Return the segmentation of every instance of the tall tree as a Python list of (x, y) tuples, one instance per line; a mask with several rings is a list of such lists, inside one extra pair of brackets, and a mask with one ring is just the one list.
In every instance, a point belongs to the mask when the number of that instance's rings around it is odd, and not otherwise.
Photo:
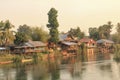
[(49, 42), (56, 44), (57, 44), (57, 43), (59, 40), (58, 34), (59, 35), (58, 29), (59, 25), (57, 19), (57, 15), (58, 11), (54, 8), (51, 8), (49, 12), (48, 13), (48, 21), (49, 25), (48, 23), (47, 26), (49, 29), (50, 39), (49, 37)]
[(1, 21), (0, 24), (0, 45), (6, 46), (10, 44), (13, 44), (15, 38), (14, 33), (14, 31), (10, 30), (15, 26), (13, 25), (9, 22), (9, 20), (4, 21), (6, 22)]

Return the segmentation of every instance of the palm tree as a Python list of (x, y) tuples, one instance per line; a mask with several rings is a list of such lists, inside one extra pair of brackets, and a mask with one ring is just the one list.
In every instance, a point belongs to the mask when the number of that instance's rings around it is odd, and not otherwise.
[(13, 36), (13, 31), (9, 30), (15, 26), (13, 25), (9, 22), (9, 20), (4, 21), (6, 22), (1, 21), (0, 24), (0, 44), (4, 46), (11, 44), (12, 44), (15, 38), (14, 34)]

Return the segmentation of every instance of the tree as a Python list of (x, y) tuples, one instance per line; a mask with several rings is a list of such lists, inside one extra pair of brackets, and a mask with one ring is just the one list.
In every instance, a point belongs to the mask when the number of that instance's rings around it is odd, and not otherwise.
[(41, 41), (46, 42), (47, 41), (49, 36), (48, 37), (48, 33), (41, 28), (37, 27), (33, 27), (35, 28), (32, 28), (32, 33), (31, 37), (33, 41)]
[(9, 20), (4, 21), (6, 22), (1, 21), (0, 24), (0, 45), (5, 46), (10, 45), (8, 44), (13, 44), (15, 38), (14, 33), (15, 32), (10, 30), (15, 26), (13, 25), (9, 22)]
[(103, 25), (98, 28), (99, 36), (100, 39), (104, 38), (105, 39), (109, 39), (110, 37), (110, 33), (113, 26), (111, 22), (109, 21), (108, 23)]
[(58, 13), (56, 9), (55, 8), (51, 8), (49, 12), (48, 13), (48, 20), (49, 24), (47, 24), (48, 29), (49, 27), (49, 32), (50, 36), (49, 41), (51, 43), (57, 44), (59, 40), (58, 34), (59, 35), (58, 29), (57, 29), (59, 25), (57, 19), (57, 13)]
[(120, 43), (120, 23), (117, 23), (116, 31), (118, 31), (116, 33), (112, 34), (112, 40), (116, 43)]
[(18, 45), (22, 43), (26, 42), (30, 39), (31, 39), (32, 30), (31, 29), (29, 25), (28, 27), (25, 23), (24, 25), (20, 25), (15, 36), (16, 38), (14, 41), (14, 43)]
[(79, 27), (78, 27), (75, 29), (71, 28), (69, 32), (68, 30), (69, 35), (76, 37), (79, 39), (83, 38), (85, 34), (83, 34), (85, 33), (81, 31)]
[(0, 23), (0, 45), (4, 44), (3, 43), (3, 32), (4, 22), (2, 20)]
[(16, 38), (14, 41), (15, 44), (18, 45), (22, 44), (23, 43), (28, 41), (28, 36), (26, 34), (19, 32), (17, 32), (15, 36)]
[(31, 26), (29, 26), (25, 24), (24, 25), (20, 25), (18, 29), (18, 32), (23, 33), (29, 36), (30, 37), (32, 33), (32, 31), (30, 27)]
[(89, 34), (90, 38), (95, 39), (93, 40), (98, 40), (99, 39), (99, 35), (98, 30), (97, 28), (89, 28)]
[(120, 34), (120, 23), (117, 23), (117, 25), (116, 29), (118, 34)]

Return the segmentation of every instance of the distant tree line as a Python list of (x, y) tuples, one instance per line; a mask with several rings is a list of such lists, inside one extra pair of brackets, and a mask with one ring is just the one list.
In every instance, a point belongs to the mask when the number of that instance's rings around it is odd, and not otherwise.
[[(117, 23), (117, 26), (113, 26), (112, 22), (109, 21), (108, 23), (98, 27), (99, 28), (95, 27), (90, 27), (89, 30), (89, 37), (94, 39), (95, 40), (104, 39), (108, 39), (112, 40), (116, 43), (120, 43), (120, 23)], [(112, 34), (111, 33), (113, 27), (116, 27), (116, 32)]]
[(104, 39), (110, 39), (112, 37), (110, 36), (111, 30), (113, 26), (111, 22), (108, 22), (108, 23), (98, 27), (99, 28), (94, 27), (90, 27), (89, 30), (89, 37), (95, 39), (93, 40)]
[(17, 30), (17, 31), (15, 35), (16, 39), (15, 38), (14, 43), (18, 45), (22, 43), (29, 41), (27, 40), (40, 41), (47, 42), (47, 41), (49, 37), (48, 33), (40, 27), (31, 27), (25, 24), (24, 25), (20, 25), (18, 29)]
[(15, 26), (11, 23), (9, 22), (11, 21), (7, 20), (5, 21), (1, 21), (0, 24), (0, 46), (7, 46), (13, 44), (19, 45), (20, 44), (29, 41), (27, 40), (40, 41), (47, 42), (47, 41), (49, 37), (48, 32), (46, 31), (41, 27), (31, 27), (25, 24), (24, 25), (20, 25), (16, 32), (12, 30)]
[[(22, 43), (29, 41), (27, 40), (40, 41), (47, 42), (51, 42), (55, 44), (58, 43), (59, 39), (59, 29), (58, 31), (59, 24), (57, 20), (57, 18), (58, 14), (57, 16), (58, 11), (54, 8), (51, 8), (49, 12), (48, 13), (48, 22), (47, 26), (49, 30), (49, 33), (45, 31), (42, 27), (31, 27), (25, 24), (24, 25), (20, 25), (16, 32), (12, 30), (15, 26), (11, 23), (10, 22), (9, 20), (3, 21), (0, 22), (0, 46), (6, 46), (11, 44), (15, 44), (18, 45)], [(98, 27), (90, 27), (88, 31), (89, 31), (89, 38), (93, 38), (94, 40), (105, 39), (110, 39), (114, 41), (116, 43), (120, 43), (120, 23), (117, 23), (116, 29), (116, 33), (112, 34), (111, 33), (113, 26), (112, 22), (109, 21), (107, 24), (104, 24)], [(81, 39), (81, 38), (85, 37), (85, 33), (81, 31), (80, 27), (76, 27), (78, 28), (71, 28), (67, 33), (71, 36), (77, 37), (77, 39)]]

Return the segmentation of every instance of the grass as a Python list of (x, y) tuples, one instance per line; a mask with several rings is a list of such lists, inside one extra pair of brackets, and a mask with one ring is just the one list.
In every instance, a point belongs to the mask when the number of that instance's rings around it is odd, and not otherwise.
[(10, 54), (0, 54), (0, 62), (9, 61), (11, 61), (15, 56), (16, 55)]
[(113, 47), (115, 48), (114, 59), (115, 61), (120, 62), (120, 44), (117, 44)]

